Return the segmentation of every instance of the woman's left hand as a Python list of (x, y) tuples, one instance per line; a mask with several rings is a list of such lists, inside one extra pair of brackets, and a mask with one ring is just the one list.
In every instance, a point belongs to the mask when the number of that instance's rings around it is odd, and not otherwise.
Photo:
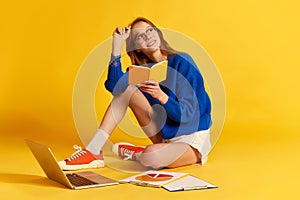
[(145, 81), (141, 84), (139, 86), (142, 91), (147, 93), (151, 95), (152, 97), (157, 99), (159, 100), (161, 104), (165, 104), (168, 100), (168, 97), (161, 89), (158, 82), (152, 80), (148, 80), (146, 81)]

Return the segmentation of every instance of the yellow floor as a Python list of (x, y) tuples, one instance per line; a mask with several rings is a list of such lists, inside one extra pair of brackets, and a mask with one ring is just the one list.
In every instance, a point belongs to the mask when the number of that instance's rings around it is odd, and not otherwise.
[[(238, 0), (226, 1), (191, 0), (184, 2), (177, 0), (154, 0), (145, 2), (137, 1), (101, 1), (97, 0), (83, 1), (46, 1), (29, 0), (25, 1), (1, 1), (0, 12), (1, 25), (0, 38), (0, 163), (0, 200), (13, 200), (17, 199), (40, 200), (114, 199), (125, 200), (130, 199), (173, 200), (295, 200), (300, 199), (299, 183), (300, 179), (300, 128), (299, 123), (300, 103), (300, 88), (299, 79), (300, 69), (299, 48), (300, 44), (299, 11), (299, 1), (293, 0), (288, 1), (260, 0), (242, 1)], [(191, 46), (181, 42), (181, 38), (169, 44), (176, 49), (188, 53), (199, 47), (194, 42), (205, 48), (216, 64), (224, 83), (226, 94), (226, 119), (224, 129), (205, 166), (191, 166), (174, 169), (172, 171), (187, 172), (220, 187), (210, 190), (170, 193), (163, 189), (140, 187), (128, 184), (76, 191), (70, 190), (48, 179), (45, 175), (27, 147), (23, 140), (29, 138), (51, 146), (57, 158), (62, 159), (72, 153), (72, 145), (79, 141), (71, 134), (76, 132), (73, 105), (75, 84), (79, 73), (88, 56), (97, 64), (96, 69), (107, 66), (111, 45), (108, 40), (117, 26), (125, 26), (137, 16), (147, 17), (160, 28), (182, 34), (193, 41)], [(93, 95), (87, 100), (93, 102), (86, 107), (84, 102), (76, 105), (93, 111), (102, 120), (100, 111), (105, 111), (108, 104), (102, 102), (113, 97), (105, 90), (100, 80), (97, 90), (88, 78), (85, 86), (83, 95)], [(95, 171), (112, 178), (119, 179), (132, 175), (106, 167)], [(80, 121), (85, 133), (93, 134), (96, 128), (88, 125), (90, 118), (84, 117)], [(214, 86), (213, 81), (207, 83), (211, 92), (217, 92), (220, 88)], [(95, 57), (92, 53), (96, 47), (101, 47), (101, 53)], [(214, 112), (218, 109), (217, 99), (212, 98)], [(209, 69), (201, 58), (197, 60), (203, 68)], [(206, 83), (208, 73), (203, 75)]]
[[(193, 199), (197, 198), (202, 199), (244, 199), (299, 199), (300, 195), (298, 187), (300, 178), (298, 157), (299, 159), (299, 136), (291, 137), (291, 134), (284, 138), (284, 130), (279, 130), (273, 134), (268, 133), (266, 129), (254, 127), (242, 128), (232, 127), (225, 125), (223, 132), (215, 147), (211, 153), (208, 163), (204, 166), (190, 166), (174, 169), (169, 171), (183, 172), (187, 172), (210, 182), (218, 186), (220, 188), (210, 190), (178, 192), (172, 193), (162, 189), (141, 187), (128, 184), (76, 191), (70, 190), (46, 178), (43, 172), (33, 157), (31, 153), (23, 141), (24, 138), (33, 137), (28, 135), (21, 135), (14, 137), (3, 137), (0, 142), (1, 146), (0, 185), (0, 189), (1, 199), (71, 199), (166, 199)], [(55, 155), (60, 159), (70, 151), (69, 147), (73, 141), (68, 141), (64, 147), (60, 144), (67, 141), (47, 141), (41, 141), (52, 147)], [(132, 175), (106, 167), (95, 171), (112, 178), (119, 179)], [(2, 136), (6, 135), (1, 133)]]

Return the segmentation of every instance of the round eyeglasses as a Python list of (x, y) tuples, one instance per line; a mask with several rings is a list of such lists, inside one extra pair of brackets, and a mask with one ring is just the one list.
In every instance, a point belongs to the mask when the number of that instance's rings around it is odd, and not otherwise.
[(139, 34), (137, 34), (134, 40), (138, 43), (142, 43), (148, 38), (146, 37), (152, 36), (153, 36), (153, 35), (156, 31), (156, 27), (150, 27), (148, 28), (143, 32)]

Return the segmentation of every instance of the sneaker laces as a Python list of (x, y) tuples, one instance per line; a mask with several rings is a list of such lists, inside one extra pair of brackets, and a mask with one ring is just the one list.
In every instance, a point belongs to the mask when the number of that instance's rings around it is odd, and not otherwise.
[(82, 147), (77, 145), (74, 145), (73, 148), (77, 151), (71, 155), (70, 158), (67, 159), (70, 161), (75, 160), (80, 157), (87, 153), (85, 150), (82, 150)]
[(132, 160), (133, 158), (134, 152), (135, 154), (134, 150), (130, 150), (122, 147), (119, 149), (122, 151), (123, 157), (122, 155), (123, 159), (124, 160)]

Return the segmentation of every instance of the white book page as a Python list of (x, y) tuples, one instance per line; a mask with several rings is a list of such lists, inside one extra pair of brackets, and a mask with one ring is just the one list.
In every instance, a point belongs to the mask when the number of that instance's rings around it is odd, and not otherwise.
[(150, 171), (145, 172), (126, 178), (118, 181), (121, 183), (131, 183), (139, 185), (146, 186), (159, 187), (164, 185), (186, 175), (187, 175), (187, 173), (175, 172), (155, 171), (152, 170)]
[(191, 190), (208, 189), (213, 188), (217, 188), (217, 186), (211, 184), (205, 181), (193, 176), (187, 176), (172, 182), (163, 186), (163, 188), (164, 188), (170, 191), (180, 191)]

